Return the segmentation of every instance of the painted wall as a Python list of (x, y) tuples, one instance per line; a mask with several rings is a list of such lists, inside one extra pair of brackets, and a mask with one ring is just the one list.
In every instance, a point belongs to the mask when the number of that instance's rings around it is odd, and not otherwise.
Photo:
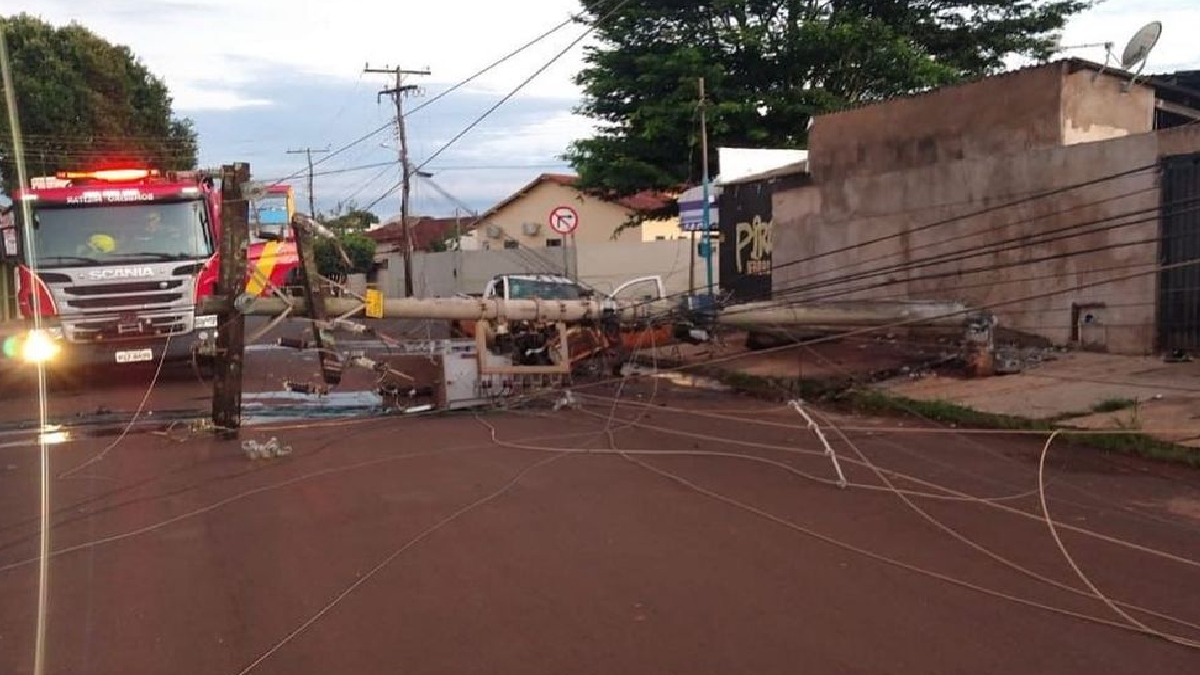
[(955, 86), (944, 87), (922, 95), (896, 99), (815, 118), (809, 144), (810, 171), (818, 181), (845, 175), (860, 175), (1060, 144), (1060, 69), (1049, 67), (1025, 70)]
[(690, 238), (690, 233), (680, 229), (678, 216), (673, 218), (643, 222), (641, 226), (641, 231), (642, 241), (648, 242), (686, 238)]
[[(1104, 304), (1108, 307), (1091, 311), (1102, 328), (1088, 327), (1092, 340), (1118, 353), (1149, 353), (1154, 350), (1157, 274), (1145, 272), (1156, 265), (1160, 193), (1158, 185), (1159, 134), (1147, 133), (1106, 141), (946, 162), (896, 172), (855, 177), (776, 192), (774, 199), (774, 291), (812, 300), (880, 298), (961, 301), (978, 307), (993, 306), (1003, 326), (1042, 336), (1062, 345), (1071, 337), (1073, 304)], [(1162, 146), (1175, 153), (1200, 151), (1200, 134), (1164, 131)], [(1009, 207), (1005, 204), (1039, 193), (1089, 181), (1100, 182)], [(1074, 290), (1076, 286), (1142, 273), (1135, 278)], [(1042, 237), (1038, 244), (1004, 242), (1036, 233)], [(1108, 181), (1104, 177), (1146, 166), (1155, 168)], [(927, 265), (934, 255), (954, 258)]]
[(721, 288), (737, 302), (765, 301), (771, 298), (772, 271), (773, 193), (776, 185), (771, 181), (757, 181), (726, 186), (720, 198), (720, 275), (725, 282)]
[(1159, 154), (1164, 157), (1187, 154), (1194, 152), (1200, 147), (1200, 125), (1188, 125), (1168, 129), (1157, 132), (1159, 143)]
[(1127, 89), (1128, 79), (1102, 75), (1090, 70), (1080, 70), (1064, 76), (1062, 88), (1062, 144), (1072, 144), (1096, 141), (1152, 131), (1156, 97), (1153, 88), (1137, 84)]
[[(578, 212), (579, 224), (574, 236), (574, 243), (579, 246), (611, 242), (617, 228), (627, 221), (632, 212), (622, 206), (583, 194), (571, 187), (545, 181), (495, 214), (488, 222), (501, 226), (507, 236), (518, 241), (522, 248), (546, 248), (548, 239), (562, 239), (560, 235), (549, 229), (549, 218), (552, 211), (559, 206), (570, 206)], [(641, 227), (625, 230), (618, 236), (617, 241), (642, 241)], [(492, 249), (503, 248), (503, 239), (489, 239), (485, 225), (477, 236)], [(525, 223), (537, 224), (537, 233), (531, 236), (525, 234), (523, 227)]]
[[(534, 249), (472, 251), (414, 254), (414, 283), (418, 296), (447, 296), (459, 293), (480, 293), (493, 275), (505, 273), (563, 273), (564, 263), (561, 249)], [(654, 274), (662, 275), (669, 294), (687, 291), (690, 244), (688, 240), (652, 242), (606, 242), (570, 250), (568, 258), (570, 273), (597, 289), (608, 292), (632, 278)], [(387, 296), (403, 297), (403, 259), (398, 253), (380, 258), (386, 262), (386, 269), (380, 272), (378, 284)], [(704, 259), (697, 258), (694, 269), (697, 285), (703, 285), (706, 278)]]
[(915, 95), (817, 117), (810, 135), (810, 169), (817, 182), (845, 176), (867, 175), (941, 163), (1100, 140), (1151, 131), (1154, 111), (1154, 91), (1140, 83), (1125, 91), (1128, 79), (1082, 67), (1070, 61), (1060, 61)]

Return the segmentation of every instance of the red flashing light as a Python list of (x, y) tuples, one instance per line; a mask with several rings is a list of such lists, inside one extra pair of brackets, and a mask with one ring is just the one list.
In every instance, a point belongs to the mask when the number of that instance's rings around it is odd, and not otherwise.
[(160, 176), (159, 171), (148, 169), (110, 169), (84, 172), (57, 172), (56, 177), (60, 179), (92, 179), (110, 182), (127, 182)]

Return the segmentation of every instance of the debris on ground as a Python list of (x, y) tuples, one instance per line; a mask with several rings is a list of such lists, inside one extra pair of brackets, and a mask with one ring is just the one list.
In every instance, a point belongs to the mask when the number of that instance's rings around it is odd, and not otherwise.
[(572, 391), (566, 389), (562, 394), (554, 403), (553, 408), (556, 412), (565, 409), (577, 409), (579, 406), (578, 400), (574, 396)]
[(252, 460), (286, 456), (292, 454), (292, 447), (280, 444), (277, 437), (273, 437), (264, 443), (251, 439), (242, 442), (242, 448), (248, 458)]
[(1176, 349), (1164, 355), (1163, 360), (1166, 363), (1183, 363), (1190, 362), (1194, 359), (1189, 353), (1183, 350)]
[(302, 394), (320, 396), (325, 396), (329, 394), (331, 389), (328, 385), (308, 382), (299, 382), (285, 381), (283, 384), (285, 391)]

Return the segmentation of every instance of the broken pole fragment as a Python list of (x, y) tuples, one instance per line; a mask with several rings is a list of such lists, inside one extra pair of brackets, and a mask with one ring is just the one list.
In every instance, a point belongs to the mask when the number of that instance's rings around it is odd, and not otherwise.
[(329, 300), (325, 287), (321, 282), (315, 252), (315, 234), (327, 235), (331, 234), (315, 221), (298, 213), (293, 219), (292, 225), (295, 236), (301, 271), (302, 288), (309, 317), (312, 321), (312, 337), (311, 346), (317, 350), (323, 382), (327, 385), (337, 385), (341, 382), (343, 367), (340, 356), (336, 350), (335, 339), (326, 321), (328, 315), (326, 305)]
[[(220, 263), (215, 295), (226, 299), (242, 294), (246, 284), (249, 205), (242, 193), (242, 186), (249, 180), (250, 170), (248, 164), (223, 165), (221, 173), (221, 226), (218, 247)], [(239, 309), (227, 301), (218, 304), (219, 327), (216, 333), (216, 353), (214, 359), (214, 383), (212, 419), (217, 430), (228, 435), (236, 435), (240, 422), (245, 349), (245, 317)]]

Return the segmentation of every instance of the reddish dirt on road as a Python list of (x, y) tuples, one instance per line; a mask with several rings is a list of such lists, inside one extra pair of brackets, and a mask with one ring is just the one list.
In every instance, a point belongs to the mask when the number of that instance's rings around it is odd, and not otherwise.
[[(247, 429), (243, 439), (277, 437), (294, 448), (291, 456), (251, 463), (234, 442), (133, 433), (80, 475), (53, 480), (47, 673), (663, 673), (1200, 673), (1200, 652), (1128, 630), (1065, 615), (1064, 610), (1119, 624), (1123, 621), (1098, 601), (1051, 587), (988, 558), (922, 519), (887, 490), (833, 487), (760, 460), (770, 460), (823, 480), (834, 476), (816, 438), (792, 411), (721, 393), (630, 383), (622, 400), (652, 407), (612, 406), (590, 397), (581, 410), (486, 414), (501, 444), (470, 414)], [(1050, 463), (1050, 507), (1069, 549), (1099, 587), (1114, 598), (1200, 625), (1200, 562), (1200, 527), (1200, 518), (1178, 505), (1200, 502), (1200, 476), (1160, 465), (1098, 459), (1091, 450), (1054, 447)], [(1042, 438), (895, 431), (896, 421), (835, 417), (867, 458), (898, 473), (899, 488), (929, 492), (931, 482), (1027, 513), (1038, 514), (1034, 461)], [(0, 464), (0, 673), (32, 673), (37, 579), (37, 448), (10, 443)], [(1042, 521), (976, 502), (913, 498), (930, 516), (1022, 567), (1080, 589)], [(111, 443), (102, 437), (51, 447), (54, 473), (76, 466)], [(880, 482), (836, 433), (826, 428), (852, 483), (878, 487)], [(1134, 612), (1157, 629), (1200, 640), (1200, 630)], [(615, 446), (637, 454), (611, 455), (607, 426)], [(663, 406), (735, 418), (701, 417)]]

